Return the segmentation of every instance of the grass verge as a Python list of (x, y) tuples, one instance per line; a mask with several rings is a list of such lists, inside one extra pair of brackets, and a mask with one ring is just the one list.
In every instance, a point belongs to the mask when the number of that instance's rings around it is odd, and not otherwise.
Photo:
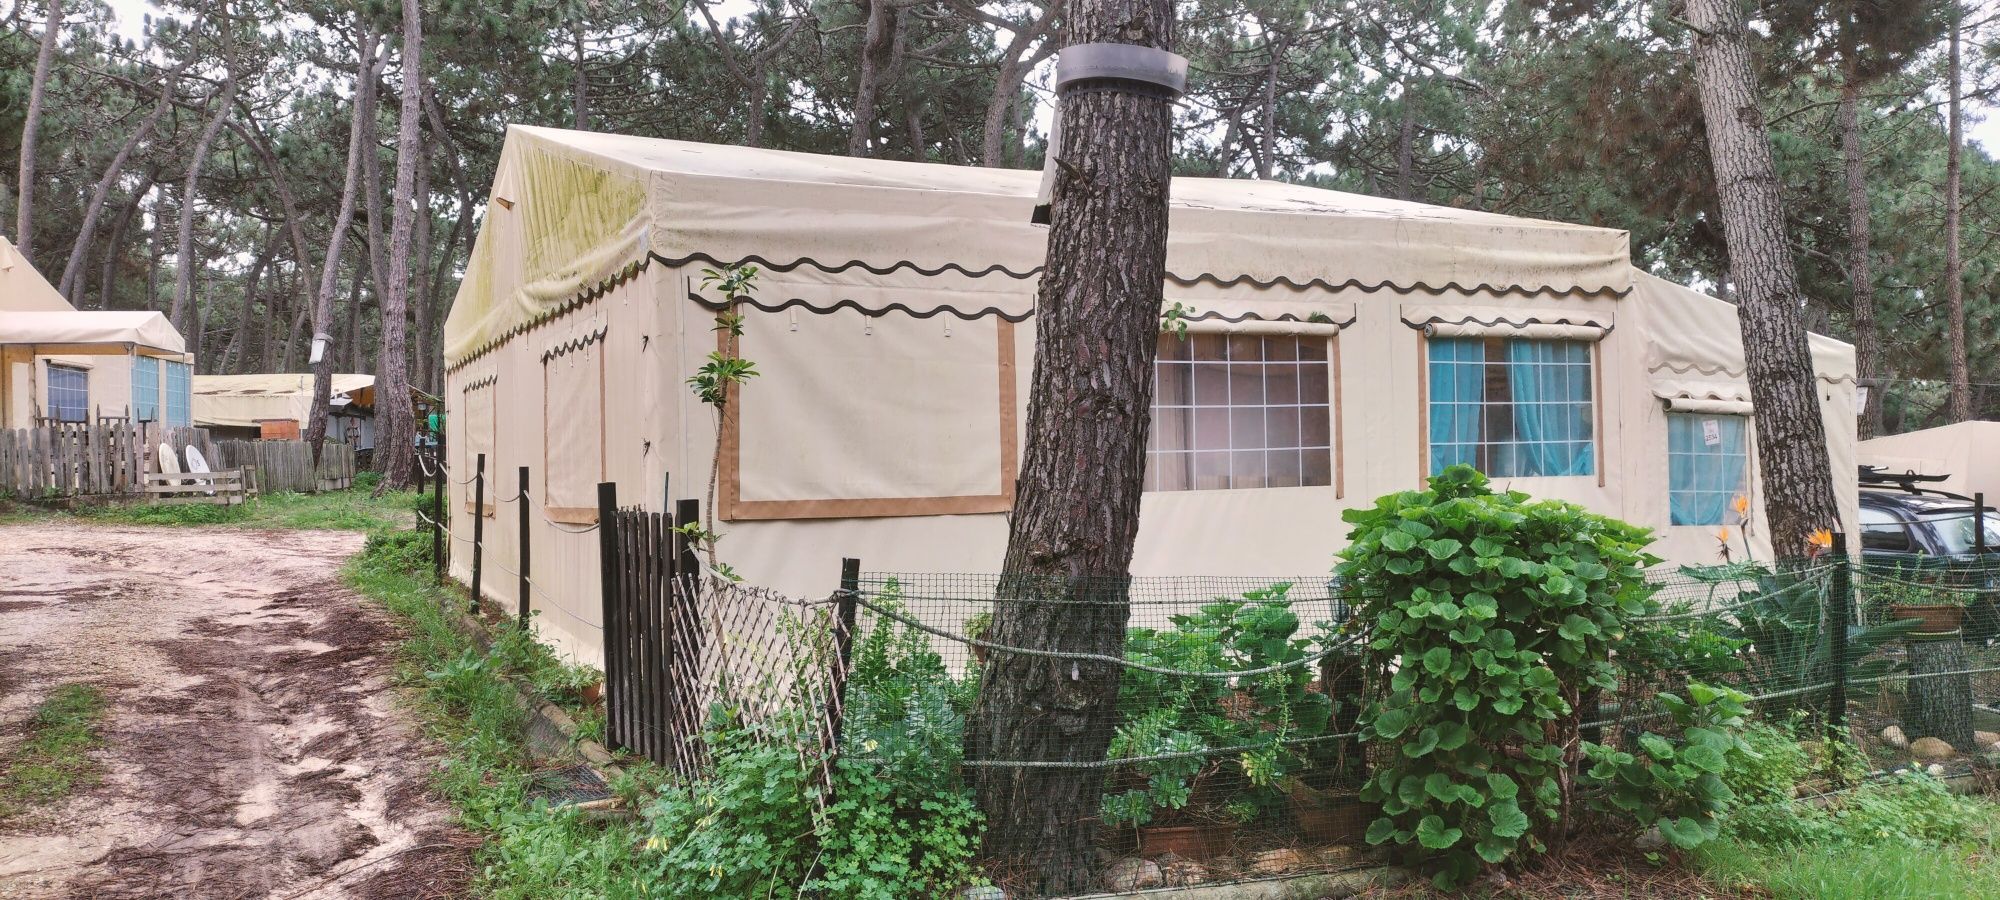
[(83, 507), (65, 511), (18, 510), (0, 517), (2, 521), (29, 523), (55, 521), (164, 526), (200, 526), (223, 525), (254, 528), (382, 531), (409, 526), (415, 520), (413, 511), (428, 502), (428, 496), (408, 491), (389, 492), (376, 498), (369, 489), (358, 486), (352, 489), (311, 494), (285, 493), (264, 494), (241, 505), (176, 504), (172, 505), (122, 504)]
[[(462, 824), (486, 838), (475, 857), (480, 872), (477, 894), (494, 898), (623, 898), (648, 896), (638, 845), (646, 838), (639, 823), (595, 823), (572, 809), (551, 808), (529, 796), (538, 775), (525, 741), (525, 714), (515, 701), (514, 677), (533, 685), (560, 685), (578, 680), (572, 667), (566, 667), (544, 648), (505, 625), (493, 650), (483, 653), (453, 627), (445, 610), (464, 599), (429, 582), (429, 538), (418, 531), (376, 535), (343, 572), (350, 585), (389, 609), (410, 634), (401, 649), (400, 682), (409, 688), (427, 733), (447, 748), (435, 789), (456, 807)], [(643, 774), (613, 788), (636, 797)], [(602, 715), (573, 709), (584, 720)]]
[(1995, 859), (1993, 847), (1974, 844), (1921, 847), (1893, 844), (1851, 847), (1821, 845), (1769, 848), (1736, 841), (1722, 841), (1701, 850), (1698, 862), (1711, 879), (1728, 886), (1752, 888), (1778, 900), (1957, 900), (1983, 900), (2000, 896), (2000, 860)]
[(102, 743), (96, 729), (104, 714), (105, 700), (99, 688), (86, 683), (70, 683), (59, 686), (37, 709), (29, 723), (27, 737), (0, 770), (0, 822), (33, 807), (55, 803), (79, 787), (94, 783), (97, 777), (97, 766), (86, 753)]

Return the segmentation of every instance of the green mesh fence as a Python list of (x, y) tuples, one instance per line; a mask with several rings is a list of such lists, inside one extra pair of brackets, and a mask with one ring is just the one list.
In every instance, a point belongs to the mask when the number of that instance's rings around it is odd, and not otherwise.
[[(700, 605), (715, 624), (707, 666), (722, 677), (708, 703), (742, 719), (806, 723), (776, 732), (818, 746), (824, 756), (872, 765), (886, 782), (969, 793), (987, 769), (1086, 769), (1102, 788), (1092, 816), (1105, 889), (1199, 884), (1353, 868), (1375, 860), (1362, 837), (1377, 812), (1356, 793), (1385, 748), (1362, 739), (1360, 712), (1384, 692), (1402, 661), (1368, 660), (1370, 600), (1326, 575), (1279, 578), (1178, 577), (1062, 584), (1061, 590), (1034, 592), (987, 575), (876, 572), (831, 598), (800, 602), (737, 586), (711, 586)], [(1618, 688), (1582, 693), (1576, 705), (1585, 740), (1631, 748), (1642, 731), (1669, 728), (1659, 698), (1697, 682), (1734, 688), (1766, 720), (1810, 728), (1841, 723), (1878, 768), (1909, 760), (1907, 741), (1934, 736), (1960, 751), (1975, 751), (1980, 710), (2000, 703), (2000, 652), (1991, 647), (2000, 565), (1975, 556), (1896, 559), (1827, 557), (1778, 566), (1747, 564), (1655, 570), (1653, 603), (1617, 643)], [(967, 723), (976, 720), (983, 673), (1015, 656), (1069, 664), (1078, 677), (1110, 671), (1117, 681), (1116, 712), (1105, 733), (1064, 736), (1105, 750), (1089, 758), (981, 758), (966, 754)], [(1030, 646), (1008, 643), (993, 621), (1000, 603), (1030, 603), (1054, 617), (1125, 615), (1122, 647)], [(1031, 896), (990, 865), (986, 874), (1016, 897)]]

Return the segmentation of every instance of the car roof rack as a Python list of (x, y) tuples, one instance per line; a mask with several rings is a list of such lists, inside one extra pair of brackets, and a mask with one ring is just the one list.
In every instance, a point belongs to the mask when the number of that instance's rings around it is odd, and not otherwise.
[(1892, 487), (1913, 495), (1930, 496), (1973, 502), (1974, 498), (1960, 494), (1933, 488), (1920, 487), (1919, 485), (1940, 483), (1949, 479), (1951, 475), (1924, 475), (1909, 471), (1898, 473), (1886, 471), (1881, 466), (1859, 465), (1859, 482), (1862, 487)]

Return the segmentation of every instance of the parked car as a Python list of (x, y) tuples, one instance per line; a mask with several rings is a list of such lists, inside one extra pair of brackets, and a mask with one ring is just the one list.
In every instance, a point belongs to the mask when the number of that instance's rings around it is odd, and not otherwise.
[(1944, 476), (1898, 475), (1863, 466), (1861, 472), (1860, 510), (1860, 552), (1867, 571), (1923, 573), (1924, 581), (1934, 577), (1950, 587), (1980, 588), (1982, 592), (1966, 609), (1965, 638), (1983, 642), (2000, 635), (2000, 513), (1990, 506), (1976, 509), (1974, 499), (1923, 486), (1943, 480)]

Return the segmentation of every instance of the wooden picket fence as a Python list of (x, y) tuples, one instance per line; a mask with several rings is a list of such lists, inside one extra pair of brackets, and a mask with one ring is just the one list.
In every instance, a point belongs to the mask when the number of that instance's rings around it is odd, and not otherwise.
[(41, 498), (140, 493), (153, 455), (150, 451), (152, 428), (144, 424), (100, 421), (96, 423), (65, 423), (32, 428), (0, 429), (0, 492), (27, 498)]
[(220, 468), (255, 468), (257, 490), (264, 492), (312, 492), (350, 488), (357, 470), (353, 445), (328, 441), (323, 445), (320, 466), (313, 467), (310, 445), (303, 441), (227, 440), (216, 444), (216, 454), (210, 457)]
[(216, 469), (240, 471), (240, 491), (253, 495), (265, 491), (312, 492), (350, 488), (358, 468), (353, 446), (327, 441), (319, 467), (312, 466), (310, 448), (304, 441), (215, 441), (206, 428), (161, 426), (157, 423), (133, 423), (103, 419), (95, 423), (61, 423), (28, 428), (0, 429), (0, 494), (31, 499), (93, 497), (154, 498), (149, 474), (158, 474), (160, 446), (165, 445), (184, 466), (188, 447), (196, 448)]
[(148, 473), (145, 477), (148, 500), (155, 504), (179, 504), (196, 503), (218, 505), (236, 505), (244, 503), (249, 491), (246, 469), (225, 469), (204, 473)]

